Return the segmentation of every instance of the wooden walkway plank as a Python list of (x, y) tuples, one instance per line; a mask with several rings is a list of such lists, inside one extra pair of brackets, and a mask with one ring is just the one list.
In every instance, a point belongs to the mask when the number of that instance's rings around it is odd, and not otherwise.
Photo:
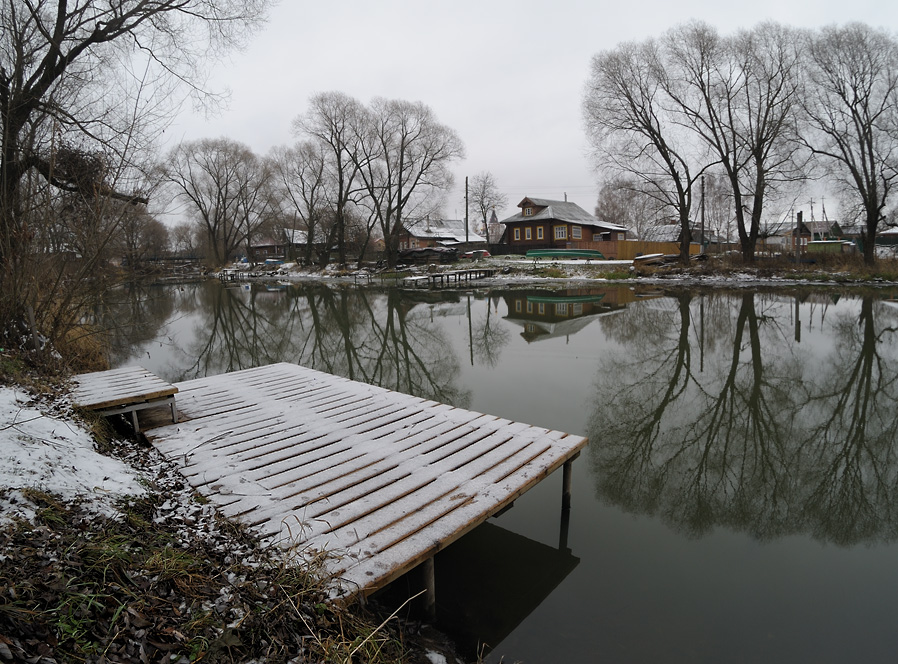
[(260, 534), (294, 542), (309, 552), (317, 548), (334, 553), (328, 569), (365, 595), (402, 574), (509, 504), (540, 480), (578, 455), (587, 439), (461, 409), (284, 363), (180, 383), (183, 422), (159, 427), (149, 433), (154, 445), (181, 465), (186, 478), (228, 515), (255, 526)]
[(142, 367), (132, 366), (118, 369), (75, 375), (72, 393), (72, 400), (75, 407), (93, 411), (103, 416), (130, 415), (132, 425), (135, 431), (139, 431), (138, 411), (164, 406), (169, 408), (172, 421), (176, 422), (178, 417), (174, 394), (178, 393), (178, 388), (162, 380)]
[[(394, 526), (389, 530), (367, 539), (369, 555), (352, 566), (337, 571), (348, 582), (361, 588), (379, 588), (418, 565), (424, 560), (445, 547), (445, 542), (451, 542), (473, 529), (476, 514), (481, 513), (484, 504), (478, 504), (478, 499), (486, 501), (493, 496), (496, 512), (513, 502), (540, 481), (556, 470), (558, 466), (542, 465), (527, 470), (518, 481), (489, 486), (472, 483), (467, 490), (476, 490), (476, 497), (466, 494), (456, 494), (458, 502), (454, 504), (443, 501), (444, 510), (440, 511), (441, 504), (434, 503), (427, 514), (415, 514), (412, 520)], [(434, 514), (439, 521), (441, 530), (446, 534), (446, 541), (430, 541), (415, 538), (422, 528), (435, 521), (425, 521)], [(389, 565), (390, 560), (405, 560), (405, 564), (400, 570)]]
[[(406, 519), (413, 524), (419, 511), (414, 508), (432, 501), (425, 493), (437, 493), (442, 497), (450, 495), (454, 497), (462, 495), (467, 496), (476, 491), (473, 479), (503, 463), (516, 458), (520, 462), (534, 458), (534, 451), (527, 447), (509, 451), (494, 447), (490, 452), (470, 461), (470, 467), (457, 470), (447, 470), (437, 467), (427, 468), (433, 477), (443, 479), (437, 486), (422, 489), (414, 494), (403, 493), (399, 482), (388, 491), (379, 492), (360, 498), (354, 506), (354, 510), (363, 513), (363, 517), (347, 522), (342, 530), (331, 528), (322, 533), (322, 543), (316, 543), (316, 539), (309, 540), (307, 545), (324, 549), (348, 547), (360, 541), (352, 538), (366, 539), (371, 537), (399, 521)], [(545, 452), (547, 448), (543, 444), (535, 455)], [(380, 545), (372, 544), (376, 549)], [(343, 539), (351, 532), (348, 539)], [(533, 445), (539, 445), (534, 440)]]
[[(351, 459), (352, 466), (335, 465), (316, 474), (310, 474), (300, 488), (294, 490), (295, 481), (285, 487), (274, 487), (271, 491), (283, 501), (292, 501), (293, 509), (307, 510), (311, 504), (327, 499), (326, 506), (315, 509), (314, 516), (321, 517), (330, 510), (352, 502), (356, 513), (371, 501), (372, 492), (378, 492), (375, 505), (381, 505), (403, 494), (405, 488), (398, 481), (413, 474), (416, 480), (426, 476), (421, 468), (404, 460), (385, 455), (371, 460), (367, 455)], [(283, 504), (277, 503), (267, 510), (259, 510), (254, 515), (254, 519), (275, 518), (283, 511)], [(394, 482), (380, 482), (381, 477), (389, 475)], [(290, 488), (290, 493), (278, 490), (279, 488)], [(434, 477), (443, 471), (433, 470)], [(458, 435), (457, 440), (461, 441), (462, 437)]]
[(135, 401), (149, 401), (171, 396), (177, 393), (178, 389), (138, 365), (119, 369), (81, 374), (75, 377), (76, 384), (72, 392), (73, 403), (77, 407), (93, 410), (98, 410), (131, 403)]
[[(401, 466), (400, 476), (416, 471), (417, 464), (410, 465), (400, 459), (398, 455), (386, 456), (390, 448), (382, 445), (363, 454), (364, 446), (360, 443), (358, 447), (341, 445), (335, 453), (320, 457), (308, 466), (303, 466), (300, 474), (282, 479), (279, 484), (273, 484), (263, 476), (264, 487), (270, 491), (274, 501), (267, 507), (258, 505), (246, 506), (246, 513), (252, 511), (254, 524), (269, 519), (281, 519), (286, 505), (292, 505), (291, 509), (305, 509), (308, 504), (350, 490), (356, 500), (368, 493), (367, 477), (360, 478), (358, 472), (377, 477), (384, 472)], [(408, 449), (417, 448), (418, 453), (436, 447), (444, 447), (447, 441), (455, 440), (460, 447), (468, 444), (472, 435), (484, 435), (477, 428), (468, 425), (462, 430), (453, 423), (444, 424), (443, 435), (421, 440), (411, 437), (403, 442)], [(242, 506), (232, 505), (227, 513), (232, 514), (241, 513)], [(482, 416), (478, 419), (490, 420), (489, 416)], [(241, 478), (248, 477), (244, 473)]]

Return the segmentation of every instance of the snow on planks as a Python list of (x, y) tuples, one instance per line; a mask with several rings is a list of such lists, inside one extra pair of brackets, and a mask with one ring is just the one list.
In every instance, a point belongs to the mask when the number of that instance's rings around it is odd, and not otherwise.
[(134, 430), (139, 431), (137, 411), (164, 405), (169, 407), (172, 421), (176, 422), (178, 418), (174, 395), (179, 391), (176, 387), (164, 381), (140, 366), (132, 366), (116, 369), (75, 375), (75, 385), (72, 392), (73, 404), (77, 407), (93, 411), (104, 416), (130, 414)]
[(81, 374), (75, 377), (76, 385), (73, 390), (73, 402), (78, 407), (95, 410), (130, 404), (139, 401), (149, 401), (166, 398), (177, 393), (178, 389), (140, 366), (131, 366), (118, 369)]
[(265, 535), (284, 539), (309, 552), (330, 551), (329, 571), (343, 582), (346, 593), (366, 595), (400, 576), (504, 508), (559, 467), (575, 458), (587, 442), (585, 438), (514, 422), (429, 401), (293, 365), (283, 363), (179, 383), (179, 406), (187, 421), (151, 430), (148, 437), (157, 448), (180, 464), (189, 482), (230, 516), (252, 525)]

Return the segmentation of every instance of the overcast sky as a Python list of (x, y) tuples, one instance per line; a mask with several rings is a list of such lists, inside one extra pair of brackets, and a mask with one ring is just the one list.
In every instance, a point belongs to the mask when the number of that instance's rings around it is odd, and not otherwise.
[(490, 170), (509, 199), (509, 207), (499, 213), (500, 219), (516, 212), (515, 205), (525, 196), (572, 200), (591, 212), (597, 196), (597, 184), (588, 162), (580, 106), (592, 55), (620, 43), (654, 36), (691, 19), (702, 19), (726, 34), (768, 19), (802, 28), (857, 21), (898, 32), (898, 4), (893, 0), (681, 0), (617, 1), (458, 0), (435, 2), (401, 0), (322, 2), (284, 0), (270, 11), (269, 21), (244, 50), (216, 67), (212, 87), (231, 91), (228, 106), (211, 119), (185, 111), (167, 133), (173, 142), (223, 136), (245, 143), (261, 155), (276, 145), (292, 143), (291, 120), (305, 111), (310, 97), (319, 92), (342, 91), (367, 104), (375, 96), (425, 102), (442, 123), (453, 128), (465, 143), (467, 157), (455, 165), (456, 191), (448, 197), (444, 212), (450, 217), (463, 218), (463, 178)]

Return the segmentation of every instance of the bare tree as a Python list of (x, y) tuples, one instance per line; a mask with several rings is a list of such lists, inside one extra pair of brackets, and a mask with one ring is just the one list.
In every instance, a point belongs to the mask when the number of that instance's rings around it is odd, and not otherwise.
[(387, 262), (391, 266), (395, 266), (398, 255), (399, 232), (410, 219), (422, 219), (429, 206), (433, 206), (433, 197), (449, 189), (453, 180), (449, 167), (450, 161), (464, 156), (464, 146), (454, 130), (438, 122), (432, 110), (421, 102), (379, 99), (373, 101), (365, 116), (366, 122), (360, 128), (361, 150), (356, 157), (361, 177), (384, 238)]
[(487, 237), (488, 218), (492, 210), (505, 208), (508, 202), (508, 197), (500, 189), (492, 173), (487, 171), (483, 171), (470, 178), (468, 190), (468, 202), (471, 211), (475, 214), (482, 224), (482, 236)]
[(623, 226), (633, 231), (638, 238), (643, 239), (647, 229), (659, 222), (660, 213), (655, 198), (647, 192), (645, 183), (632, 176), (622, 174), (614, 177), (605, 182), (600, 189), (595, 209), (595, 216), (600, 219)]
[(120, 227), (116, 235), (115, 247), (119, 252), (124, 265), (132, 275), (136, 274), (144, 261), (148, 258), (159, 258), (168, 250), (169, 242), (169, 232), (166, 226), (147, 212), (144, 207), (124, 206), (122, 210)]
[(830, 168), (860, 208), (864, 229), (862, 237), (865, 263), (873, 264), (875, 257), (875, 240), (879, 226), (885, 217), (890, 195), (898, 178), (898, 43), (892, 34), (857, 23), (842, 27), (830, 26), (807, 38), (807, 85), (803, 107), (809, 119), (809, 129), (804, 140), (814, 153), (826, 159)]
[(335, 232), (340, 264), (346, 264), (346, 235), (345, 231), (347, 211), (351, 201), (360, 188), (356, 183), (359, 169), (365, 165), (365, 159), (360, 156), (360, 144), (363, 134), (360, 128), (365, 118), (365, 110), (361, 103), (349, 96), (339, 92), (330, 92), (317, 95), (311, 99), (309, 111), (293, 121), (294, 133), (307, 135), (318, 141), (327, 155), (323, 165), (328, 176), (331, 205), (334, 211)]
[[(24, 262), (32, 236), (29, 222), (47, 203), (40, 180), (54, 190), (145, 203), (145, 194), (132, 183), (113, 176), (142, 152), (161, 129), (172, 105), (174, 87), (186, 83), (192, 92), (202, 93), (206, 62), (224, 49), (237, 45), (261, 22), (269, 0), (105, 0), (3, 0), (0, 15), (0, 281), (4, 323), (17, 319), (26, 303), (36, 297), (29, 289)], [(62, 163), (61, 145), (75, 145), (82, 154), (103, 155), (106, 166), (116, 171), (91, 180), (75, 177)]]
[(744, 261), (752, 261), (766, 201), (780, 182), (793, 182), (802, 177), (802, 166), (796, 156), (798, 148), (795, 113), (798, 106), (800, 88), (798, 34), (789, 28), (772, 23), (765, 23), (726, 39), (708, 25), (695, 22), (670, 31), (664, 38), (667, 74), (665, 86), (683, 123), (693, 129), (710, 148), (729, 179), (733, 192), (735, 215)]
[(182, 222), (172, 227), (169, 232), (171, 248), (174, 252), (182, 257), (196, 257), (198, 253), (199, 242), (198, 241), (198, 234), (201, 230), (196, 223)]
[[(329, 197), (326, 186), (326, 159), (321, 142), (303, 141), (290, 148), (280, 147), (273, 149), (269, 158), (274, 176), (274, 185), (284, 220), (290, 219), (291, 231), (301, 230), (306, 233), (306, 243), (303, 259), (306, 264), (311, 263), (313, 247), (321, 242), (320, 237), (323, 233), (322, 226), (325, 214), (328, 210)], [(324, 251), (325, 259), (329, 251)]]
[(188, 211), (204, 228), (213, 264), (224, 265), (244, 241), (248, 241), (264, 219), (265, 207), (268, 201), (262, 194), (268, 182), (268, 174), (256, 156), (247, 146), (229, 139), (219, 138), (187, 142), (173, 149), (164, 170), (164, 177), (171, 187), (176, 197), (186, 202)]
[(583, 110), (589, 138), (594, 150), (593, 155), (597, 165), (615, 173), (623, 173), (644, 183), (646, 192), (656, 200), (659, 208), (668, 208), (677, 219), (681, 228), (680, 256), (682, 261), (688, 261), (690, 236), (689, 224), (693, 201), (693, 186), (700, 170), (687, 142), (683, 141), (683, 133), (670, 119), (664, 106), (666, 77), (662, 55), (657, 42), (650, 40), (639, 44), (627, 43), (594, 56), (583, 104)]

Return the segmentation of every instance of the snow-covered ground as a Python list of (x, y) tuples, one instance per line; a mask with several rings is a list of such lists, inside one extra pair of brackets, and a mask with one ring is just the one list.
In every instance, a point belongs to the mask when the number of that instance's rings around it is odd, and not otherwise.
[(91, 433), (66, 414), (66, 408), (53, 408), (59, 413), (49, 413), (49, 405), (38, 404), (22, 389), (0, 387), (0, 526), (18, 517), (30, 520), (34, 517), (34, 506), (22, 495), (22, 489), (31, 488), (54, 494), (67, 500), (81, 499), (85, 507), (98, 513), (110, 513), (115, 500), (123, 496), (144, 494), (144, 490), (135, 471), (120, 461), (97, 452)]

